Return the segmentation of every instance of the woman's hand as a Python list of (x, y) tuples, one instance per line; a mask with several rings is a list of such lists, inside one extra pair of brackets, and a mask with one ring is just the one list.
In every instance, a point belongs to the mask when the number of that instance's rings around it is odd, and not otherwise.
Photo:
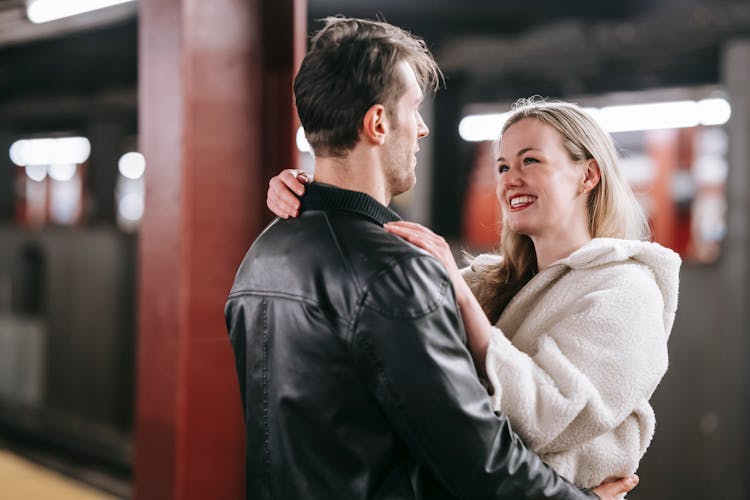
[(426, 251), (438, 259), (447, 270), (456, 291), (457, 295), (462, 292), (465, 284), (454, 258), (451, 250), (444, 238), (436, 234), (429, 229), (417, 223), (402, 221), (385, 223), (384, 228), (388, 231), (396, 235), (401, 237)]
[(445, 239), (419, 224), (400, 221), (385, 224), (384, 228), (390, 232), (403, 238), (428, 252), (439, 260), (447, 270), (455, 291), (457, 304), (459, 308), (467, 335), (468, 345), (480, 376), (486, 377), (485, 359), (492, 331), (492, 327), (480, 305), (461, 275), (452, 253)]
[(303, 195), (305, 191), (305, 184), (312, 183), (312, 177), (306, 171), (291, 169), (286, 169), (279, 174), (271, 178), (269, 182), (269, 188), (267, 192), (267, 206), (275, 215), (283, 219), (298, 216), (301, 203), (298, 197)]

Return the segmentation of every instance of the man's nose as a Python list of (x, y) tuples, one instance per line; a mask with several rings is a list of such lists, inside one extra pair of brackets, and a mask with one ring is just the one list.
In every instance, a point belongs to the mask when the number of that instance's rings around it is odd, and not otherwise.
[(419, 115), (418, 113), (418, 117), (417, 130), (418, 138), (420, 139), (429, 135), (429, 129), (423, 120), (420, 113)]

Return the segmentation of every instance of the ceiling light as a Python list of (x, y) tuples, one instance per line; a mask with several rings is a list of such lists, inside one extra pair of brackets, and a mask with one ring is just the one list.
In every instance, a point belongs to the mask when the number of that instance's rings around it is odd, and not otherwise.
[(489, 140), (494, 140), (498, 138), (505, 122), (511, 113), (493, 113), (491, 114), (486, 114), (470, 115), (463, 118), (459, 125), (459, 134), (464, 140), (474, 142)]
[(601, 108), (598, 118), (603, 127), (609, 132), (619, 132), (679, 128), (692, 127), (699, 125), (698, 109), (696, 101), (677, 101), (673, 102), (667, 102), (633, 105), (609, 106)]
[(141, 153), (135, 152), (127, 152), (118, 160), (118, 167), (119, 171), (124, 177), (135, 180), (140, 178), (143, 174), (145, 170), (145, 158)]
[(720, 125), (726, 123), (729, 119), (731, 115), (731, 107), (726, 99), (718, 98), (700, 100), (697, 104), (700, 122), (703, 125)]
[(87, 12), (128, 2), (133, 0), (29, 0), (27, 7), (27, 15), (30, 21), (34, 23), (42, 23)]
[[(506, 112), (504, 113), (496, 113), (469, 115), (463, 118), (459, 125), (459, 134), (465, 140), (470, 142), (489, 141), (496, 140), (499, 136), (506, 121), (512, 113)], [(593, 114), (597, 111), (593, 108), (584, 108), (585, 111)]]
[(19, 166), (65, 164), (80, 164), (86, 161), (90, 154), (90, 142), (84, 137), (66, 137), (61, 138), (23, 139), (15, 142), (11, 145), (9, 153), (12, 161)]
[[(699, 125), (713, 126), (725, 124), (731, 116), (731, 106), (727, 100), (720, 98), (712, 98), (699, 101), (679, 101), (603, 107), (599, 109), (593, 108), (584, 108), (592, 117), (598, 121), (607, 132), (643, 131), (648, 130), (693, 127)], [(510, 113), (469, 115), (463, 118), (459, 125), (459, 134), (465, 141), (485, 141), (497, 139), (504, 124)]]

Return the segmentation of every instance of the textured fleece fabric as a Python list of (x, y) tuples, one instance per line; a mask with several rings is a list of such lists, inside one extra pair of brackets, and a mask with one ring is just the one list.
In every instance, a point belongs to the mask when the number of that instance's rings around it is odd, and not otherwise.
[[(486, 359), (487, 374), (494, 390), (491, 397), (495, 410), (504, 412), (525, 442), (559, 473), (580, 487), (593, 487), (609, 477), (631, 474), (635, 471), (654, 434), (655, 418), (649, 399), (668, 367), (667, 344), (677, 305), (680, 258), (676, 253), (655, 243), (607, 238), (598, 238), (539, 273), (513, 298), (494, 327)], [(497, 263), (501, 257), (485, 254), (479, 256), (464, 272), (466, 277), (474, 272), (475, 266)]]

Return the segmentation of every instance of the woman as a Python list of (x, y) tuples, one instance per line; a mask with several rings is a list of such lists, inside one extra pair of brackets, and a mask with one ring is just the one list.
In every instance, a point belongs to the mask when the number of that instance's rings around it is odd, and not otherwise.
[[(521, 100), (505, 124), (496, 148), (499, 177), (497, 192), (503, 211), (503, 228), (499, 254), (478, 256), (467, 269), (460, 271), (445, 240), (418, 224), (401, 222), (386, 225), (388, 230), (433, 254), (446, 266), (453, 282), (471, 350), (479, 372), (491, 382), (493, 406), (504, 412), (525, 442), (562, 475), (580, 487), (593, 487), (608, 479), (634, 473), (654, 434), (655, 417), (648, 400), (667, 369), (667, 342), (676, 309), (680, 258), (671, 250), (640, 240), (648, 235), (648, 226), (633, 194), (618, 169), (612, 138), (584, 111), (572, 104)], [(275, 195), (269, 189), (269, 205), (279, 215), (290, 215), (273, 200), (282, 199), (294, 209), (289, 193)], [(286, 181), (299, 192), (301, 185)]]

